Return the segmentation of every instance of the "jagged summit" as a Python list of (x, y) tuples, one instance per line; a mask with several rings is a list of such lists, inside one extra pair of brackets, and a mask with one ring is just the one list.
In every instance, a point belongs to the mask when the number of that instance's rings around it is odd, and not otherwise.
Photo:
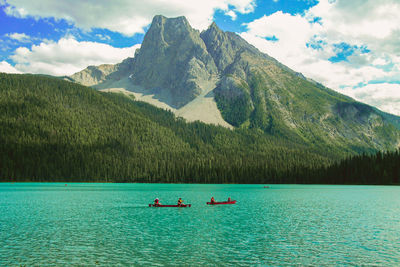
[(219, 28), (214, 21), (205, 32), (204, 30), (200, 35), (206, 46), (208, 51), (212, 56), (216, 65), (217, 65), (219, 72), (223, 72), (227, 65), (232, 64), (235, 54), (235, 52), (232, 46), (232, 42), (230, 42), (229, 37), (226, 33), (219, 29)]
[(99, 67), (104, 76), (92, 67), (71, 77), (93, 77), (90, 83), (100, 82), (95, 87), (103, 89), (117, 87), (140, 93), (137, 98), (154, 103), (161, 107), (168, 107), (181, 116), (191, 121), (196, 120), (228, 126), (257, 129), (267, 134), (280, 136), (301, 142), (330, 144), (336, 146), (352, 147), (353, 151), (366, 145), (372, 148), (391, 149), (400, 143), (400, 133), (396, 126), (400, 124), (400, 118), (393, 118), (366, 105), (355, 101), (302, 76), (266, 54), (262, 53), (235, 33), (222, 31), (215, 22), (201, 32), (192, 28), (185, 17), (168, 18), (157, 14), (145, 36), (140, 49), (132, 60), (118, 64), (118, 68), (113, 72), (111, 67)]
[(173, 18), (167, 18), (161, 15), (156, 15), (153, 19), (151, 26), (147, 32), (146, 37), (143, 41), (144, 47), (147, 40), (151, 41), (149, 42), (158, 40), (159, 41), (167, 44), (171, 43), (175, 43), (178, 39), (175, 38), (179, 37), (183, 37), (188, 34), (193, 30), (187, 20), (184, 16)]
[(155, 15), (153, 18), (151, 25), (151, 26), (158, 27), (166, 23), (173, 24), (177, 27), (182, 26), (190, 27), (191, 28), (189, 23), (185, 16), (181, 16), (173, 18), (168, 18), (162, 15)]
[(217, 69), (213, 60), (209, 54), (199, 32), (191, 27), (185, 17), (171, 18), (171, 19), (161, 16), (156, 16), (153, 20), (152, 24), (145, 36), (139, 53), (135, 58), (132, 79), (134, 83), (143, 87), (151, 92), (163, 95), (164, 98), (171, 99), (171, 104), (175, 107), (181, 107), (203, 92), (202, 84), (210, 79), (212, 75), (217, 74)]
[(208, 29), (202, 32), (202, 33), (206, 32), (210, 32), (221, 33), (223, 32), (214, 21), (208, 26), (210, 27), (206, 28)]

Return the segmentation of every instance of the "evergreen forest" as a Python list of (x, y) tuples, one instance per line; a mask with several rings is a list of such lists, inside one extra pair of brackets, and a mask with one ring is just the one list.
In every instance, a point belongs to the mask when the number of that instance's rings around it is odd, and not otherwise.
[(37, 75), (16, 75), (0, 73), (0, 181), (25, 182), (129, 182), (202, 183), (315, 183), (388, 184), (399, 183), (400, 151), (382, 153), (367, 147), (335, 146), (325, 143), (308, 143), (300, 138), (285, 137), (257, 128), (230, 130), (222, 127), (196, 122), (189, 123), (170, 112), (133, 99), (125, 94), (105, 93), (61, 79)]

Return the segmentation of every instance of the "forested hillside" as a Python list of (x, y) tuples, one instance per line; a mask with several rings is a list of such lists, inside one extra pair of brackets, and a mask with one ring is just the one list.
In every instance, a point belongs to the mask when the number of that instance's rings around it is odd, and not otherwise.
[(376, 154), (370, 155), (365, 154), (352, 156), (341, 161), (333, 164), (326, 168), (323, 168), (312, 173), (308, 180), (311, 183), (315, 183), (322, 182), (330, 184), (371, 184), (400, 185), (400, 149), (396, 150), (397, 151), (377, 152)]
[[(301, 140), (279, 137), (267, 134), (257, 129), (231, 130), (198, 122), (186, 123), (183, 119), (174, 117), (173, 113), (156, 108), (146, 103), (135, 101), (125, 95), (104, 93), (73, 83), (53, 78), (35, 75), (22, 75), (0, 74), (0, 181), (74, 181), (119, 182), (182, 182), (205, 183), (300, 183), (310, 181), (314, 172), (328, 166), (338, 160), (355, 152), (350, 148), (321, 145), (307, 145)], [(371, 151), (367, 146), (356, 150)]]
[(318, 148), (307, 149), (303, 145), (271, 137), (257, 131), (232, 131), (224, 128), (197, 122), (188, 124), (170, 113), (143, 103), (134, 101), (122, 95), (102, 93), (86, 87), (53, 78), (31, 75), (14, 75), (0, 74), (0, 175), (2, 180), (25, 181), (133, 181), (166, 182), (256, 182), (286, 179), (304, 167), (315, 168), (329, 163), (332, 156), (339, 157), (338, 152), (333, 150), (318, 154)]

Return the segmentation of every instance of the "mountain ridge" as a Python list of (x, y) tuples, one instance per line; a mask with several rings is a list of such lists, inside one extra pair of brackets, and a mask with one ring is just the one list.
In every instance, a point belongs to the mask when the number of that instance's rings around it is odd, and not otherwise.
[[(100, 75), (92, 68), (83, 71), (94, 88), (101, 89), (109, 89), (119, 82), (118, 87), (135, 93), (139, 100), (147, 100), (153, 104), (169, 108), (177, 114), (191, 121), (198, 119), (205, 122), (218, 124), (228, 127), (257, 129), (268, 135), (275, 135), (302, 140), (311, 144), (316, 142), (339, 145), (344, 144), (357, 148), (366, 145), (375, 149), (392, 149), (399, 145), (400, 139), (399, 124), (400, 120), (367, 105), (356, 101), (307, 78), (284, 65), (268, 55), (261, 52), (234, 33), (224, 32), (213, 22), (207, 30), (200, 32), (192, 28), (185, 17), (169, 18), (158, 15), (153, 20), (140, 48), (133, 59), (121, 65), (115, 65), (122, 69), (107, 73), (112, 67), (99, 67)], [(70, 76), (74, 81), (85, 84), (83, 72)], [(199, 97), (209, 89), (209, 98), (206, 106)], [(205, 88), (215, 79), (215, 88)], [(196, 111), (190, 109), (197, 98)], [(213, 114), (214, 120), (210, 122), (207, 114)]]

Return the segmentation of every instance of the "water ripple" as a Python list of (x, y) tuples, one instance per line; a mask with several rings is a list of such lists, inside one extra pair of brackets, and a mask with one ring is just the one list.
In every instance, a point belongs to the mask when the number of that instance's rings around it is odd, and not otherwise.
[[(0, 266), (39, 265), (115, 265), (119, 266), (134, 265), (153, 266), (176, 265), (182, 266), (211, 265), (238, 266), (275, 265), (400, 265), (400, 187), (326, 186), (273, 186), (268, 190), (259, 185), (194, 185), (102, 184), (0, 184)], [(192, 208), (150, 208), (146, 205), (157, 196), (164, 203), (176, 203), (178, 196), (192, 204)], [(205, 205), (212, 195), (218, 200), (224, 200), (230, 197), (238, 201), (236, 205), (212, 206)]]

